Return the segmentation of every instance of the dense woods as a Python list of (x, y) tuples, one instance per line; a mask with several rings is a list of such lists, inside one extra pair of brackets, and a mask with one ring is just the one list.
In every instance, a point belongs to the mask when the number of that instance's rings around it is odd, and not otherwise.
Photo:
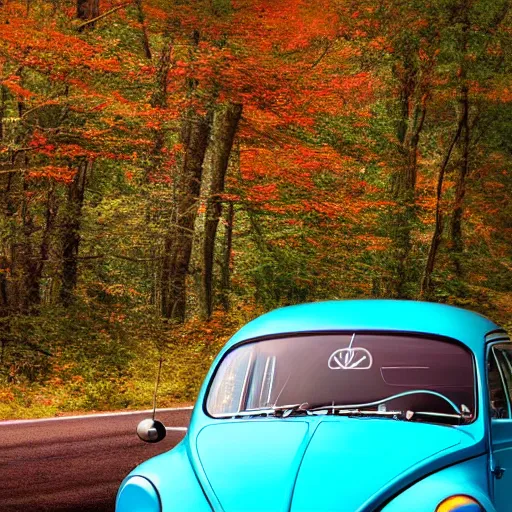
[(359, 297), (405, 298), (447, 302), (479, 311), (506, 325), (512, 326), (512, 206), (512, 32), (510, 0), (358, 0), (137, 0), (122, 2), (114, 0), (3, 0), (0, 4), (0, 338), (0, 415), (26, 414), (22, 408), (48, 407), (47, 411), (149, 404), (148, 392), (159, 357), (168, 361), (167, 399), (190, 401), (219, 344), (241, 324), (264, 310), (298, 302)]

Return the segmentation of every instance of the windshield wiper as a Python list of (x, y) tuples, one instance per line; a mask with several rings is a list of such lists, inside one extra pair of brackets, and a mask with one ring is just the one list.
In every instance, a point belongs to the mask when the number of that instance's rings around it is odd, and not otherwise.
[(349, 409), (342, 410), (334, 410), (333, 414), (338, 416), (359, 417), (379, 417), (395, 419), (409, 419), (405, 416), (408, 414), (401, 411), (393, 411), (371, 410)]
[(405, 411), (393, 410), (389, 411), (385, 410), (361, 409), (357, 408), (350, 409), (343, 405), (326, 405), (317, 407), (306, 411), (308, 415), (313, 415), (320, 414), (325, 411), (327, 415), (354, 417), (388, 417), (390, 418), (411, 421), (417, 417), (434, 417), (446, 419), (453, 419), (458, 421), (458, 424), (468, 423), (472, 420), (472, 416), (467, 408), (463, 407), (461, 414), (450, 414), (431, 411), (417, 411), (409, 410)]
[(303, 403), (290, 405), (274, 406), (273, 409), (278, 417), (285, 418), (294, 414), (308, 414), (309, 408), (309, 404), (306, 402)]
[(400, 398), (402, 398), (418, 394), (426, 394), (435, 396), (445, 401), (455, 411), (457, 415), (463, 415), (470, 410), (464, 405), (462, 405), (462, 410), (451, 400), (444, 395), (438, 392), (430, 390), (416, 389), (418, 390), (411, 390), (396, 394), (374, 401), (365, 403), (351, 404), (335, 405), (334, 402), (330, 405), (324, 405), (311, 409), (312, 411), (321, 410), (328, 408), (339, 410), (348, 409), (357, 409), (383, 405), (388, 402)]
[(319, 415), (324, 413), (328, 415), (355, 417), (387, 417), (397, 419), (408, 419), (412, 415), (411, 411), (406, 412), (398, 410), (368, 409), (364, 409), (357, 407), (351, 406), (336, 405), (332, 403), (313, 408), (306, 411), (308, 415)]
[(434, 417), (447, 419), (452, 419), (457, 420), (459, 425), (469, 423), (471, 422), (473, 418), (471, 414), (463, 411), (461, 414), (455, 413), (457, 414), (450, 414), (431, 411), (407, 411), (412, 416), (408, 419), (412, 420), (414, 416)]
[(402, 420), (411, 421), (417, 417), (433, 417), (442, 418), (447, 420), (452, 419), (457, 420), (459, 425), (470, 422), (473, 417), (469, 414), (449, 414), (430, 411), (417, 411), (407, 410), (406, 412), (394, 410), (390, 411), (380, 410), (358, 409), (354, 409), (338, 408), (333, 405), (317, 407), (314, 409), (306, 411), (308, 415), (315, 415), (324, 411), (328, 414), (336, 416), (359, 417), (377, 417), (388, 418), (398, 420)]
[(284, 418), (294, 414), (306, 414), (309, 409), (309, 403), (299, 403), (301, 404), (277, 405), (253, 409), (231, 413), (227, 413), (219, 415), (215, 415), (214, 417), (223, 418), (250, 417), (267, 416), (272, 416)]

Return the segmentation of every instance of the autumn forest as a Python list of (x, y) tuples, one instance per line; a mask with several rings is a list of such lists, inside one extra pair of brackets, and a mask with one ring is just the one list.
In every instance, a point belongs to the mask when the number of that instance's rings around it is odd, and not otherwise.
[(511, 329), (512, 325), (512, 8), (508, 0), (0, 0), (0, 418), (59, 414), (71, 411), (149, 406), (158, 360), (163, 361), (161, 404), (192, 402), (202, 377), (221, 345), (239, 326), (266, 310), (293, 303), (329, 299), (384, 297), (446, 302), (481, 312)]

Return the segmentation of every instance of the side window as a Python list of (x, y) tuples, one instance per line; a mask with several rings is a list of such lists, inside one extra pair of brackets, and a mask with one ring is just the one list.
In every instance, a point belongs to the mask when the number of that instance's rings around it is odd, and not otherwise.
[(493, 346), (489, 352), (488, 369), (489, 388), (491, 413), (493, 418), (511, 418), (512, 380), (512, 352), (508, 344), (498, 344)]
[(503, 344), (497, 345), (493, 348), (496, 352), (497, 359), (505, 385), (505, 389), (508, 397), (509, 403), (512, 403), (512, 348), (511, 344)]
[(233, 351), (227, 355), (221, 364), (214, 382), (210, 390), (207, 405), (208, 410), (212, 411), (216, 414), (233, 413), (240, 411), (241, 405), (244, 399), (244, 392), (253, 356), (253, 344), (249, 344), (245, 346)]

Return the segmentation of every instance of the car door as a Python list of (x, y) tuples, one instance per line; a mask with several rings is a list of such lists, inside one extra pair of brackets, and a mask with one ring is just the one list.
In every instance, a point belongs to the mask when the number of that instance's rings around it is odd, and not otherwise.
[(494, 474), (494, 499), (496, 510), (500, 512), (512, 512), (512, 343), (502, 342), (491, 345), (488, 354), (488, 381), (490, 397), (491, 421), (492, 459)]

